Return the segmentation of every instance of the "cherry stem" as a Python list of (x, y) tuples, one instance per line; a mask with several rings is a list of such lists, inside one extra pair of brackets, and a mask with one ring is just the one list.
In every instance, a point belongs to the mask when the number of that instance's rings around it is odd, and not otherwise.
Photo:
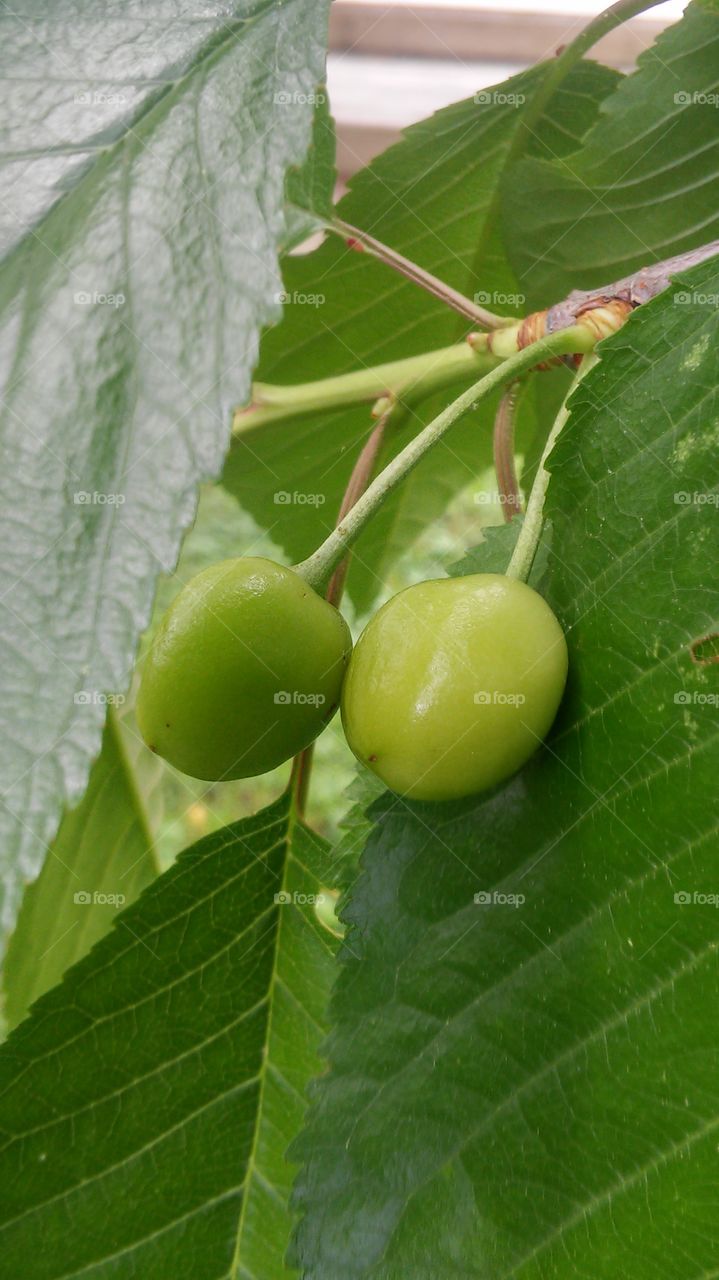
[(592, 351), (584, 356), (547, 438), (527, 504), (526, 513), (511, 557), (506, 572), (505, 576), (527, 582), (542, 534), (544, 503), (551, 475), (546, 463), (570, 415), (570, 399), (579, 382), (598, 361), (599, 357)]
[(540, 339), (504, 361), (458, 397), (401, 450), (372, 482), (347, 515), (314, 553), (295, 568), (316, 591), (322, 592), (347, 550), (388, 497), (429, 450), (437, 444), (458, 419), (497, 389), (504, 386), (549, 356), (561, 354), (582, 353), (593, 349), (595, 338), (586, 326), (576, 325)]
[[(356, 460), (341, 502), (337, 518), (337, 525), (343, 520), (368, 487), (386, 434), (388, 422), (398, 403), (392, 400), (380, 415), (371, 433)], [(315, 744), (312, 743), (294, 758), (290, 782), (296, 813), (302, 818), (306, 809)], [(325, 593), (326, 600), (335, 607), (339, 607), (343, 594), (350, 558), (347, 553), (332, 574)]]
[(292, 796), (294, 809), (298, 818), (304, 818), (308, 797), (314, 751), (314, 742), (294, 757), (289, 785), (290, 792)]
[(623, 23), (643, 12), (658, 5), (663, 0), (619, 0), (598, 14), (579, 32), (575, 38), (560, 50), (523, 116), (510, 149), (508, 164), (517, 159), (529, 139), (534, 136), (536, 125), (550, 100), (572, 69), (597, 42)]
[(493, 442), (494, 462), (500, 500), (505, 522), (510, 522), (514, 515), (521, 513), (521, 495), (516, 471), (514, 447), (516, 404), (520, 384), (516, 382), (507, 387), (502, 396), (495, 417)]

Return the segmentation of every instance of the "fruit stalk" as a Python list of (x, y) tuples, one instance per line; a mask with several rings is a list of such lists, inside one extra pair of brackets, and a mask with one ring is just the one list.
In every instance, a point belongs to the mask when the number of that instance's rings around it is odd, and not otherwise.
[(506, 576), (526, 582), (530, 573), (541, 535), (543, 523), (543, 509), (550, 476), (546, 463), (569, 417), (569, 401), (579, 382), (598, 361), (599, 357), (593, 351), (584, 357), (547, 438), (529, 498), (523, 523), (506, 571)]
[(550, 356), (590, 351), (593, 347), (595, 339), (586, 326), (577, 325), (534, 342), (491, 371), (458, 397), (414, 438), (404, 448), (373, 481), (345, 518), (314, 553), (294, 568), (317, 592), (323, 591), (331, 575), (361, 531), (387, 498), (428, 451), (437, 444), (457, 420), (495, 390), (504, 386), (542, 360)]
[(572, 41), (559, 50), (549, 72), (533, 97), (530, 105), (521, 122), (510, 151), (510, 162), (516, 159), (523, 151), (528, 138), (533, 136), (536, 124), (543, 115), (547, 105), (573, 68), (599, 40), (630, 19), (659, 4), (662, 0), (618, 0), (591, 20)]

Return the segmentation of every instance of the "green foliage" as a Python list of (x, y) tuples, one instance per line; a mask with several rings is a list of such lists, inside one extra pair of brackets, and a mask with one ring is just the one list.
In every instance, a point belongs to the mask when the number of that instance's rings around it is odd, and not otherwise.
[(4, 898), (2, 924), (11, 924), (21, 882), (36, 875), (64, 803), (78, 803), (100, 743), (106, 693), (125, 690), (139, 632), (147, 625), (157, 573), (174, 565), (183, 532), (193, 517), (198, 481), (218, 472), (228, 443), (230, 406), (247, 395), (260, 326), (279, 315), (276, 243), (285, 235), (284, 171), (303, 160), (311, 124), (310, 96), (322, 77), (327, 5), (310, 0), (285, 5), (239, 0), (195, 14), (173, 3), (150, 15), (131, 0), (77, 4), (39, 2), (4, 16), (0, 69), (6, 76), (9, 131), (3, 168), (8, 197), (3, 207), (0, 322), (4, 391), (1, 417), (3, 534), (1, 675), (6, 722), (0, 745), (0, 765), (7, 789), (0, 817), (0, 853)]
[(320, 890), (328, 847), (296, 823), (286, 797), (273, 806), (198, 843), (119, 917), (113, 931), (41, 1002), (0, 1051), (3, 1207), (0, 1224), (1, 1275), (43, 1280), (84, 1272), (96, 1277), (191, 1275), (198, 1280), (233, 1274), (272, 1280), (285, 1274), (282, 1260), (289, 1228), (287, 1200), (292, 1173), (283, 1152), (302, 1119), (306, 1081), (314, 1071), (329, 979), (333, 936), (317, 922), (310, 897)]
[[(228, 555), (306, 556), (330, 527), (369, 421), (369, 406), (251, 430), (234, 449), (173, 572), (200, 480), (221, 470), (232, 405), (247, 399), (259, 328), (279, 318), (277, 257), (330, 217), (334, 138), (323, 91), (324, 0), (237, 0), (195, 12), (170, 0), (150, 17), (137, 4), (38, 0), (2, 20), (12, 120), (1, 228), (0, 316), (7, 369), (3, 416), (5, 707), (0, 867), (7, 874), (6, 918), (51, 841), (45, 868), (23, 903), (5, 978), (13, 1031), (0, 1052), (0, 1278), (31, 1280), (279, 1280), (297, 1267), (305, 1280), (698, 1280), (719, 1274), (716, 1180), (716, 844), (719, 429), (717, 390), (719, 260), (689, 272), (630, 318), (574, 392), (568, 424), (549, 460), (548, 518), (530, 579), (558, 614), (570, 646), (569, 686), (550, 740), (517, 776), (490, 794), (444, 805), (408, 804), (360, 773), (334, 849), (300, 823), (287, 795), (237, 823), (285, 785), (288, 769), (251, 782), (202, 787), (162, 767), (169, 813), (156, 843), (145, 800), (146, 769), (111, 719), (96, 764), (107, 691), (121, 691), (162, 570), (157, 611), (193, 573)], [(419, 124), (354, 181), (339, 213), (494, 311), (520, 313), (717, 235), (715, 84), (719, 4), (698, 0), (626, 79), (592, 63), (578, 65), (538, 121), (531, 105), (553, 61)], [(259, 378), (285, 383), (330, 375), (457, 342), (470, 325), (382, 265), (331, 236), (313, 253), (284, 260), (285, 317), (264, 335)], [(483, 530), (492, 405), (462, 421), (396, 493), (360, 541), (349, 581), (359, 607), (420, 578), (504, 570), (521, 522)], [(526, 377), (518, 423), (525, 493), (570, 369)], [(349, 755), (336, 721), (318, 742), (309, 812), (330, 832)], [(382, 462), (451, 399), (449, 391), (414, 406), (389, 437)], [(115, 892), (127, 878), (127, 910), (72, 903), (74, 890)], [(154, 880), (153, 842), (167, 864), (187, 833), (220, 825)], [(338, 890), (346, 931), (329, 1020), (337, 926), (331, 910)], [(75, 293), (124, 295), (123, 304), (75, 302)], [(317, 1075), (305, 1133), (305, 1095)]]
[(333, 120), (330, 114), (326, 86), (319, 86), (313, 97), (315, 102), (312, 137), (306, 157), (301, 166), (295, 166), (288, 171), (286, 182), (286, 212), (288, 233), (281, 247), (286, 250), (297, 244), (323, 224), (321, 220), (331, 218), (333, 213), (333, 192), (336, 181), (335, 157), (336, 143)]
[[(488, 527), (484, 530), (481, 542), (467, 551), (460, 561), (450, 566), (448, 572), (453, 576), (483, 573), (502, 573), (506, 571), (517, 541), (523, 518), (515, 515), (510, 522)], [(547, 570), (551, 553), (552, 537), (551, 522), (545, 520), (540, 541), (528, 579), (529, 585), (542, 592), (542, 581)]]
[(143, 752), (135, 732), (114, 709), (109, 710), (101, 753), (92, 768), (86, 793), (78, 807), (67, 813), (47, 854), (40, 877), (26, 889), (4, 966), (5, 1014), (11, 1027), (21, 1020), (35, 999), (59, 981), (65, 971), (106, 933), (122, 905), (131, 903), (157, 874), (152, 827), (158, 822), (160, 766)]
[(560, 158), (529, 158), (521, 162), (503, 189), (503, 223), (510, 260), (526, 288), (530, 305), (543, 306), (563, 298), (573, 287), (589, 288), (608, 283), (644, 266), (719, 237), (719, 131), (717, 127), (716, 67), (719, 54), (719, 8), (714, 1), (693, 0), (681, 22), (665, 31), (639, 58), (637, 71), (620, 82), (615, 92), (604, 101), (599, 118), (580, 149)]
[[(596, 1280), (677, 1278), (713, 1272), (719, 1253), (715, 1199), (706, 1193), (719, 1123), (715, 1030), (706, 1018), (716, 986), (715, 840), (716, 667), (693, 664), (690, 643), (717, 627), (719, 593), (707, 570), (719, 554), (719, 528), (707, 511), (719, 492), (715, 358), (719, 321), (716, 306), (675, 306), (671, 291), (635, 314), (623, 330), (601, 348), (602, 360), (576, 391), (569, 423), (551, 459), (550, 509), (555, 539), (545, 589), (566, 630), (570, 649), (570, 688), (549, 744), (504, 791), (455, 806), (411, 806), (389, 795), (377, 802), (361, 877), (343, 917), (350, 927), (344, 965), (334, 995), (328, 1073), (316, 1087), (311, 1123), (292, 1154), (305, 1160), (296, 1202), (304, 1211), (294, 1256), (307, 1280), (448, 1276), (567, 1280), (584, 1273)], [(719, 292), (716, 260), (680, 281), (698, 297)]]

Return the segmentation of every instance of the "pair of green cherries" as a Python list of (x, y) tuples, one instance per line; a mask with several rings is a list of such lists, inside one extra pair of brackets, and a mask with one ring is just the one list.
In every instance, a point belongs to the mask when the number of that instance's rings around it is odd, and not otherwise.
[(317, 737), (341, 704), (343, 726), (351, 750), (393, 791), (414, 800), (437, 801), (459, 798), (492, 788), (516, 772), (539, 747), (555, 717), (567, 676), (567, 649), (562, 629), (546, 601), (525, 583), (494, 573), (428, 581), (409, 587), (387, 602), (370, 621), (354, 649), (348, 626), (338, 609), (319, 596), (296, 571), (263, 558), (248, 557), (223, 561), (201, 572), (184, 587), (163, 619), (144, 664), (137, 708), (139, 726), (148, 745), (184, 773), (215, 782), (266, 773), (304, 749)]

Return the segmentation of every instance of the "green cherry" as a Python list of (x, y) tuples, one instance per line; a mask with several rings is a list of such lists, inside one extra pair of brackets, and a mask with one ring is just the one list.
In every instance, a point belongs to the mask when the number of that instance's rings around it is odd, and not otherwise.
[(137, 705), (138, 725), (149, 747), (185, 773), (205, 780), (218, 781), (259, 775), (271, 770), (309, 745), (328, 723), (339, 704), (341, 688), (353, 641), (343, 615), (309, 587), (299, 574), (268, 559), (249, 557), (223, 561), (199, 573), (184, 587), (164, 617), (144, 663)]
[(342, 720), (352, 752), (397, 793), (414, 799), (435, 801), (463, 797), (497, 785), (516, 772), (538, 748), (555, 718), (567, 676), (567, 647), (560, 624), (544, 599), (525, 583), (494, 573), (424, 582), (405, 589), (383, 606), (369, 623), (353, 652), (342, 695)]

